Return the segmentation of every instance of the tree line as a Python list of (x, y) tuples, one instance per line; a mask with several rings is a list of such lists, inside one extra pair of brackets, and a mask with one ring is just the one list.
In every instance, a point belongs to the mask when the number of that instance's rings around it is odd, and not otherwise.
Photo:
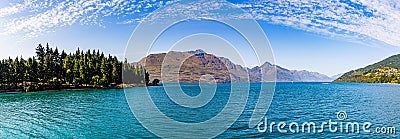
[(36, 56), (30, 57), (27, 59), (20, 57), (4, 59), (0, 61), (0, 86), (2, 91), (13, 90), (18, 90), (33, 91), (53, 89), (90, 87), (93, 88), (110, 88), (117, 87), (121, 84), (129, 84), (144, 85), (149, 82), (149, 76), (145, 69), (142, 66), (138, 65), (129, 64), (125, 58), (124, 62), (119, 61), (116, 56), (105, 56), (102, 52), (94, 50), (81, 51), (79, 48), (73, 53), (68, 54), (64, 51), (59, 52), (58, 48), (53, 49), (48, 44), (44, 48), (40, 43), (36, 48)]

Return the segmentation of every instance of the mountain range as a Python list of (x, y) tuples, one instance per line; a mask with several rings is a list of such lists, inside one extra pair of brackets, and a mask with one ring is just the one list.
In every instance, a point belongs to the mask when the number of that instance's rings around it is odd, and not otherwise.
[(179, 81), (186, 82), (196, 82), (201, 81), (221, 83), (230, 82), (267, 82), (274, 81), (276, 76), (276, 82), (329, 82), (333, 80), (332, 78), (320, 73), (303, 70), (289, 70), (273, 64), (266, 62), (262, 65), (251, 68), (244, 67), (234, 63), (227, 58), (215, 56), (215, 55), (206, 53), (204, 50), (198, 49), (199, 50), (182, 52), (172, 51), (165, 53), (151, 54), (137, 62), (135, 64), (144, 65), (150, 76), (150, 80), (157, 79), (167, 82)]

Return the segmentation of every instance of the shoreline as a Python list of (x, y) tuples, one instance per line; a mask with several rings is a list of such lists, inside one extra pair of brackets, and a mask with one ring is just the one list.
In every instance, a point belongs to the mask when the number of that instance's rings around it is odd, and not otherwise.
[(94, 90), (101, 90), (116, 89), (133, 88), (146, 87), (146, 85), (136, 84), (121, 84), (116, 86), (103, 88), (99, 87), (82, 86), (80, 87), (67, 87), (56, 89), (44, 89), (33, 91), (27, 92), (22, 89), (14, 89), (4, 90), (0, 90), (0, 95), (3, 94), (22, 94), (27, 93), (44, 92), (51, 92), (68, 91), (77, 91)]
[[(3, 94), (22, 94), (26, 93), (45, 92), (50, 92), (69, 91), (77, 91), (96, 90), (104, 90), (115, 89), (134, 88), (147, 87), (149, 86), (138, 84), (121, 84), (116, 86), (104, 88), (99, 88), (86, 86), (80, 87), (68, 87), (57, 89), (46, 89), (28, 92), (26, 92), (22, 89), (14, 89), (4, 90), (0, 90), (0, 95)], [(400, 84), (396, 83), (378, 83), (360, 82), (340, 82), (335, 81), (331, 82), (274, 82), (277, 83), (358, 83), (377, 84), (396, 85), (400, 85)], [(248, 82), (251, 83), (263, 83), (261, 82)], [(272, 83), (270, 82), (263, 82), (266, 83)], [(191, 83), (193, 82), (189, 82), (187, 83)]]
[(344, 81), (331, 81), (334, 83), (362, 83), (377, 84), (381, 84), (396, 85), (400, 85), (400, 83), (382, 83), (368, 82), (354, 82), (348, 81), (350, 82)]

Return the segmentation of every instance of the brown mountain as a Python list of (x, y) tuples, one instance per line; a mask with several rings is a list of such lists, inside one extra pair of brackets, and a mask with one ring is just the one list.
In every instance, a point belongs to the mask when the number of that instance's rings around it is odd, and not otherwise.
[(276, 81), (281, 82), (322, 82), (331, 81), (332, 79), (325, 75), (314, 72), (290, 70), (271, 64), (267, 62), (259, 67), (249, 68), (245, 68), (240, 65), (235, 64), (228, 59), (223, 57), (219, 57), (205, 52), (199, 49), (195, 51), (181, 52), (172, 51), (167, 53), (151, 54), (137, 62), (137, 64), (144, 65), (150, 75), (150, 79), (160, 79), (165, 82), (174, 82), (178, 81), (189, 82), (196, 82), (201, 81), (221, 83), (230, 82), (261, 82), (259, 81), (268, 82), (273, 81), (276, 75)]
[[(245, 68), (239, 65), (234, 64), (229, 60), (225, 58), (221, 58), (213, 55), (205, 53), (203, 50), (198, 50), (194, 51), (182, 52), (177, 52), (173, 51), (166, 53), (155, 54), (151, 54), (141, 60), (137, 63), (145, 66), (150, 75), (150, 79), (161, 79), (162, 81), (169, 82), (179, 81), (188, 82), (197, 82), (203, 80), (208, 82), (215, 82), (219, 83), (230, 82), (235, 82), (244, 81), (245, 77), (247, 74)], [(211, 77), (214, 77), (215, 80), (213, 81)]]

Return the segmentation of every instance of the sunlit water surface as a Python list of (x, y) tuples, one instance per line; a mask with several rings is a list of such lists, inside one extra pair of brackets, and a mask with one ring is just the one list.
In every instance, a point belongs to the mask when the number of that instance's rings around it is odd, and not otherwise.
[[(332, 83), (328, 84), (316, 83), (277, 83), (276, 90), (272, 103), (266, 117), (269, 123), (273, 122), (277, 123), (284, 122), (288, 124), (292, 122), (314, 122), (319, 125), (330, 120), (340, 122), (336, 114), (340, 111), (346, 111), (348, 118), (343, 122), (372, 122), (371, 133), (345, 133), (341, 132), (331, 133), (327, 127), (323, 133), (279, 133), (276, 128), (271, 132), (260, 133), (256, 128), (249, 128), (248, 123), (257, 100), (260, 83), (252, 83), (250, 95), (245, 110), (239, 118), (228, 130), (217, 136), (217, 138), (240, 138), (244, 137), (269, 138), (339, 138), (343, 137), (358, 138), (399, 138), (400, 120), (400, 85), (352, 83)], [(124, 90), (90, 90), (86, 91), (73, 91), (45, 92), (21, 94), (0, 94), (0, 138), (6, 138), (156, 138), (156, 136), (142, 126), (131, 112), (125, 96)], [(173, 101), (169, 100), (162, 87), (152, 87), (148, 88), (154, 102), (162, 112), (173, 119), (183, 122), (200, 122), (212, 118), (224, 108), (228, 100), (231, 86), (227, 84), (219, 84), (214, 98), (206, 105), (200, 109), (190, 109), (178, 106)], [(193, 84), (184, 84), (181, 89), (189, 95), (194, 96), (200, 92), (200, 88)], [(396, 134), (375, 133), (375, 127), (396, 127)], [(129, 88), (126, 93), (142, 93), (146, 88)], [(199, 131), (193, 131), (193, 134), (199, 134)], [(160, 126), (164, 123), (154, 123)]]

